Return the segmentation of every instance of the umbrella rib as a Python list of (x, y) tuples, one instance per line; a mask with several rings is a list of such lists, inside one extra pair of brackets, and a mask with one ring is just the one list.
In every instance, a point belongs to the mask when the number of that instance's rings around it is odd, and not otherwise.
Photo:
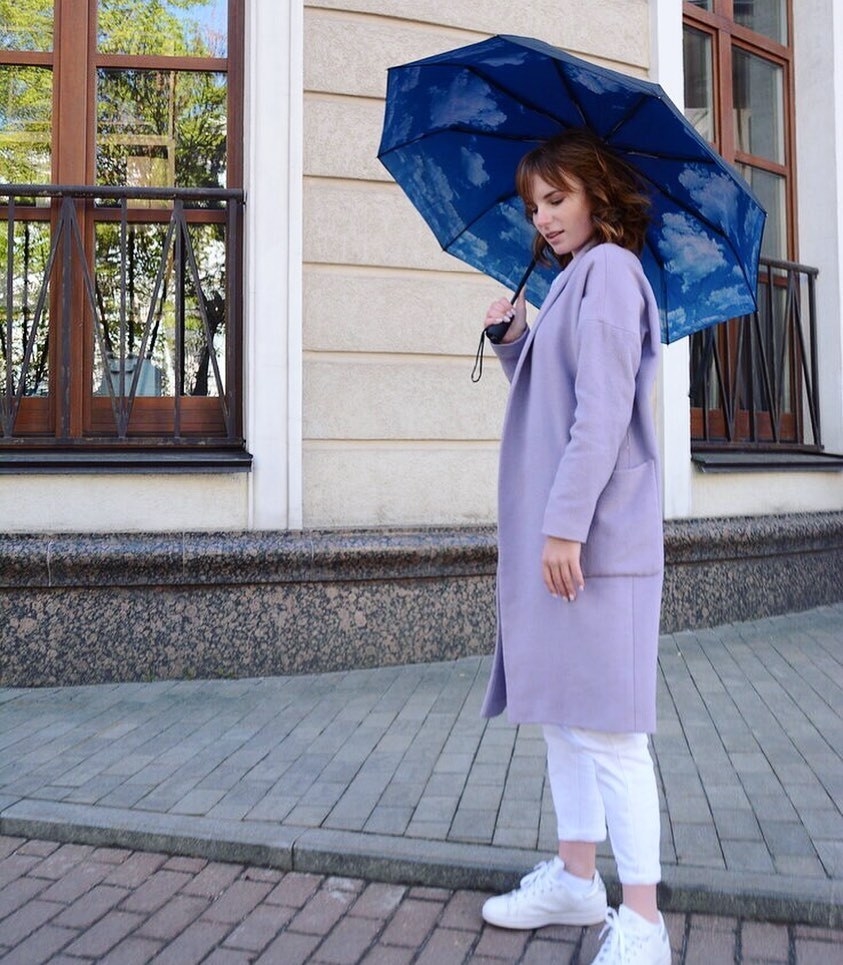
[(750, 281), (747, 275), (747, 271), (739, 252), (730, 238), (720, 227), (704, 216), (701, 210), (692, 208), (685, 202), (674, 195), (641, 171), (637, 172), (642, 178), (679, 209), (690, 215), (695, 220), (709, 228), (712, 234), (722, 239), (734, 256), (735, 262), (740, 269), (748, 289), (751, 289)]
[(610, 139), (631, 119), (640, 111), (646, 101), (650, 97), (641, 94), (630, 108), (626, 112), (623, 117), (618, 120), (615, 124), (603, 138), (607, 143), (610, 143)]
[[(458, 61), (443, 61), (436, 66), (451, 67), (459, 67), (480, 78), (485, 83), (511, 98), (516, 104), (520, 104), (558, 124), (560, 119), (547, 108), (528, 98), (522, 93), (516, 93), (512, 89), (484, 71), (475, 64), (465, 64)], [(558, 73), (558, 65), (554, 64), (557, 68)]]
[(444, 244), (440, 242), (442, 249), (447, 252), (454, 243), (474, 225), (498, 206), (515, 197), (515, 191), (513, 190), (502, 194), (471, 218), (463, 223), (458, 231)]
[(468, 67), (467, 69), (495, 89), (512, 98), (513, 101), (528, 108), (532, 111), (553, 121), (558, 124), (560, 123), (559, 118), (551, 111), (547, 108), (529, 99), (523, 94), (519, 93), (517, 94), (507, 86), (475, 67)]
[(497, 141), (507, 141), (523, 143), (538, 143), (545, 139), (534, 135), (522, 134), (507, 134), (485, 129), (476, 128), (463, 124), (459, 125), (450, 125), (434, 131), (428, 130), (422, 132), (416, 136), (393, 145), (380, 152), (377, 157), (381, 160), (393, 152), (411, 146), (434, 136), (447, 133), (478, 135), (485, 135)]
[(553, 64), (560, 81), (576, 110), (582, 120), (584, 126), (590, 127), (590, 125), (584, 109), (573, 88), (568, 77), (562, 70), (559, 62), (554, 60)]

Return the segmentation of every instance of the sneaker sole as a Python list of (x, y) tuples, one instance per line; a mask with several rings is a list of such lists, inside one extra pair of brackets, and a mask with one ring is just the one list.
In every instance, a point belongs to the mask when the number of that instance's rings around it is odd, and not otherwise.
[(498, 916), (483, 909), (482, 916), (486, 922), (497, 927), (513, 930), (532, 930), (550, 925), (587, 926), (601, 924), (605, 922), (607, 907), (606, 905), (601, 912), (589, 913), (585, 912), (554, 916), (547, 915), (521, 918), (517, 920), (507, 919), (503, 916)]

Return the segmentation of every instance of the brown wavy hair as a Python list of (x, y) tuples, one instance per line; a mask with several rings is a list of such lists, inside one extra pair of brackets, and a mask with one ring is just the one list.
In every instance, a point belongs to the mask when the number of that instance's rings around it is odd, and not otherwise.
[[(639, 255), (643, 249), (645, 235), (650, 219), (650, 201), (645, 186), (634, 169), (587, 128), (566, 130), (534, 148), (520, 160), (515, 177), (516, 190), (524, 203), (526, 218), (532, 222), (533, 199), (532, 194), (534, 177), (538, 176), (550, 185), (570, 191), (572, 176), (582, 182), (591, 209), (596, 233), (601, 241), (614, 243)], [(564, 267), (572, 258), (571, 254), (557, 256), (538, 231), (533, 241), (533, 255), (541, 263), (549, 265), (555, 262)]]

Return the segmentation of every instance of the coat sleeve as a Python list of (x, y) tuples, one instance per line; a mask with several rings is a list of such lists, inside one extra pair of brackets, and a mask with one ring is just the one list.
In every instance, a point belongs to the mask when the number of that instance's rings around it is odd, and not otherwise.
[(576, 362), (574, 416), (569, 438), (558, 466), (545, 510), (542, 531), (546, 534), (586, 543), (597, 502), (618, 463), (632, 419), (636, 388), (636, 380), (642, 353), (641, 318), (646, 306), (638, 274), (628, 252), (605, 248), (596, 255), (587, 275), (575, 326), (574, 347)]
[(519, 360), (526, 343), (530, 330), (528, 326), (519, 338), (512, 342), (495, 344), (491, 343), (494, 351), (501, 363), (503, 371), (508, 381), (511, 383)]

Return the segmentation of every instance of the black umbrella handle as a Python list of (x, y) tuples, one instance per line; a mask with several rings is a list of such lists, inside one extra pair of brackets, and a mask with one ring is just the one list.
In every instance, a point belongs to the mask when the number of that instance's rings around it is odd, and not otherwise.
[[(486, 337), (494, 344), (500, 344), (511, 324), (512, 318), (486, 327), (481, 334), (475, 358), (475, 362), (471, 377), (473, 382), (479, 382), (483, 372), (483, 350)], [(535, 257), (530, 263), (520, 281), (511, 299), (510, 303), (514, 305), (536, 265)]]
[[(489, 340), (494, 344), (499, 344), (502, 340), (511, 325), (512, 319), (509, 319), (486, 327), (484, 333)], [(530, 263), (520, 281), (511, 299), (511, 304), (514, 305), (536, 265), (535, 257)]]

